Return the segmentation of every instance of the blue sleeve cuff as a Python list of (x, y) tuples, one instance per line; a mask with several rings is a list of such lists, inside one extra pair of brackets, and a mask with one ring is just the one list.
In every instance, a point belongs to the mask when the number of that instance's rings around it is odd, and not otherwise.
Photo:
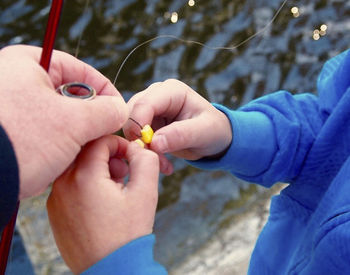
[(226, 114), (230, 121), (233, 132), (233, 140), (228, 150), (225, 155), (218, 159), (203, 158), (197, 161), (189, 161), (190, 164), (202, 169), (214, 170), (225, 170), (230, 172), (241, 178), (251, 181), (256, 181), (257, 177), (269, 168), (270, 165), (278, 148), (273, 125), (269, 118), (264, 113), (253, 111), (248, 112), (242, 111), (233, 111), (219, 104), (212, 104), (219, 110)]
[(155, 236), (151, 234), (139, 238), (128, 243), (107, 256), (82, 273), (82, 275), (114, 275), (118, 274), (127, 275), (163, 275), (167, 274), (166, 269), (153, 259), (153, 248), (155, 241)]

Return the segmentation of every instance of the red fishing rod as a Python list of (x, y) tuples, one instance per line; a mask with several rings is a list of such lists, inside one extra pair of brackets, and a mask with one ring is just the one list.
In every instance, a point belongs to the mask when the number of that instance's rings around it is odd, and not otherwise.
[[(40, 61), (40, 65), (48, 72), (51, 58), (60, 18), (64, 0), (52, 0), (52, 2), (49, 15), (42, 47), (42, 52)], [(19, 205), (18, 201), (15, 212), (11, 218), (9, 222), (4, 229), (2, 233), (0, 245), (0, 275), (4, 275), (6, 271), (10, 249), (17, 217)]]

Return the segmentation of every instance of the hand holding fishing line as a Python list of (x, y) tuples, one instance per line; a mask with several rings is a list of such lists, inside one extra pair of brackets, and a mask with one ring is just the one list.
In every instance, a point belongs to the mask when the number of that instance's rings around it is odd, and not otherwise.
[[(130, 116), (141, 125), (150, 124), (155, 131), (151, 144), (149, 148), (160, 154), (171, 153), (176, 156), (191, 160), (195, 160), (204, 157), (217, 155), (226, 150), (230, 144), (232, 139), (231, 127), (227, 117), (187, 85), (177, 80), (167, 80), (167, 81), (156, 83), (151, 85), (145, 90), (138, 93), (129, 100), (128, 104), (130, 111)], [(123, 129), (126, 137), (131, 140), (138, 138), (138, 134), (140, 130), (138, 125), (129, 120), (125, 125)]]
[[(38, 194), (44, 191), (50, 183), (66, 169), (80, 151), (81, 146), (94, 139), (119, 130), (128, 118), (128, 109), (122, 97), (108, 79), (90, 66), (63, 52), (54, 51), (48, 75), (40, 66), (39, 63), (41, 48), (29, 46), (11, 46), (1, 49), (0, 54), (0, 80), (1, 85), (0, 94), (2, 98), (0, 105), (0, 117), (1, 123), (11, 140), (15, 151), (20, 173), (20, 198), (24, 198)], [(84, 101), (58, 95), (55, 90), (58, 86), (71, 82), (83, 82), (93, 87), (98, 91), (98, 95), (94, 100)]]
[[(139, 135), (138, 125), (142, 130), (143, 125), (151, 124), (157, 130), (154, 138), (148, 147), (158, 153), (161, 161), (161, 171), (171, 175), (173, 169), (172, 165), (162, 154), (171, 152), (174, 155), (190, 160), (196, 160), (203, 157), (218, 157), (227, 149), (232, 140), (232, 133), (223, 133), (215, 135), (216, 129), (216, 116), (221, 117), (218, 122), (223, 121), (222, 125), (226, 125), (226, 129), (231, 129), (228, 127), (228, 119), (219, 111), (212, 106), (198, 110), (191, 98), (196, 98), (205, 105), (211, 104), (198, 95), (194, 95), (194, 91), (179, 81), (172, 80), (154, 84), (140, 94), (136, 94), (128, 103), (131, 110), (131, 115), (129, 121), (124, 127), (124, 132), (127, 138), (136, 140), (141, 146), (145, 145), (138, 139)], [(255, 37), (266, 31), (278, 16), (288, 0), (284, 0), (271, 19), (264, 27), (237, 44), (230, 46), (211, 46), (197, 41), (185, 39), (171, 34), (159, 35), (149, 39), (139, 44), (131, 50), (120, 65), (113, 81), (113, 85), (116, 85), (118, 77), (127, 60), (137, 49), (157, 39), (166, 38), (171, 38), (187, 44), (195, 44), (211, 50), (227, 50), (232, 51), (243, 45)], [(173, 99), (178, 100), (188, 107), (187, 99), (190, 103), (189, 110), (176, 109), (167, 111), (161, 105), (174, 107)], [(171, 90), (173, 93), (164, 94), (159, 86), (163, 86), (163, 91)], [(79, 38), (78, 46), (75, 52), (78, 52), (80, 42), (82, 35)], [(206, 111), (212, 113), (207, 116), (211, 119), (206, 120)], [(218, 142), (217, 146), (212, 146), (212, 142)], [(182, 92), (178, 94), (174, 93), (177, 89)], [(198, 118), (199, 115), (199, 119), (188, 120), (188, 118)], [(187, 91), (189, 91), (190, 99), (187, 97)], [(184, 121), (179, 123), (183, 115)], [(175, 123), (163, 128), (172, 122)], [(172, 112), (178, 113), (175, 116)], [(184, 112), (189, 112), (189, 114), (184, 114)], [(220, 125), (220, 129), (225, 131)], [(201, 127), (204, 125), (209, 128)], [(134, 126), (132, 122), (136, 122)]]
[[(135, 143), (116, 136), (107, 136), (89, 143), (85, 146), (71, 167), (61, 176), (55, 182), (47, 204), (49, 218), (57, 245), (64, 260), (74, 273), (80, 273), (118, 248), (135, 239), (152, 233), (158, 196), (159, 161), (157, 155), (150, 150), (145, 150)], [(129, 174), (128, 183), (124, 185), (124, 177)]]

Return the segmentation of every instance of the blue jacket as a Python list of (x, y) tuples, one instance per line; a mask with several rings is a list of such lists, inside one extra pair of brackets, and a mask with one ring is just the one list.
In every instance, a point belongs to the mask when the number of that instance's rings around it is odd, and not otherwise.
[(255, 100), (236, 111), (231, 111), (221, 106), (216, 106), (228, 115), (231, 121), (233, 130), (233, 142), (227, 154), (217, 162), (202, 160), (198, 166), (213, 169), (225, 169), (242, 178), (268, 187), (279, 181), (290, 183), (279, 195), (272, 198), (269, 219), (259, 237), (252, 255), (248, 274), (350, 274), (350, 103), (350, 49), (326, 63), (318, 79), (318, 97), (311, 94), (300, 94), (292, 96), (289, 92), (281, 91)]
[[(272, 198), (269, 219), (259, 237), (252, 255), (248, 274), (310, 274), (320, 275), (350, 274), (350, 92), (350, 50), (334, 58), (326, 63), (318, 79), (318, 96), (309, 93), (293, 95), (283, 90), (252, 101), (235, 112), (220, 105), (214, 105), (226, 114), (230, 120), (233, 131), (233, 141), (225, 156), (217, 160), (202, 159), (191, 164), (204, 169), (215, 169), (228, 171), (243, 179), (261, 184), (268, 187), (277, 182), (291, 183), (280, 194)], [(133, 241), (110, 255), (89, 269), (83, 274), (166, 274), (165, 270), (152, 259), (151, 255), (154, 239), (153, 234)]]

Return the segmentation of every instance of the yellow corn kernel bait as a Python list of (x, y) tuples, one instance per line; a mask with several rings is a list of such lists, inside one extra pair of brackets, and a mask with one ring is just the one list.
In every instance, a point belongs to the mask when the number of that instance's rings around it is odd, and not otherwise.
[(144, 142), (140, 139), (137, 139), (133, 141), (135, 142), (143, 148), (145, 147), (145, 146)]
[(154, 132), (150, 125), (146, 124), (141, 131), (141, 139), (145, 144), (149, 144), (151, 143)]

